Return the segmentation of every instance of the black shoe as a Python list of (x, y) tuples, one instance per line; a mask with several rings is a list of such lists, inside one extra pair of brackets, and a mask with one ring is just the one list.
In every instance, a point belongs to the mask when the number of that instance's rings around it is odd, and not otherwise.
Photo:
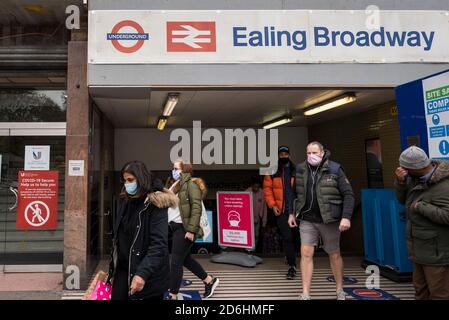
[(212, 281), (208, 284), (205, 284), (205, 290), (203, 298), (206, 299), (210, 297), (214, 294), (214, 290), (215, 290), (219, 283), (219, 279), (214, 277), (213, 277)]
[(173, 296), (169, 294), (167, 300), (177, 300), (177, 298), (171, 297)]
[(296, 277), (297, 271), (296, 272), (296, 267), (292, 266), (288, 269), (287, 275), (286, 276), (288, 280), (292, 280)]

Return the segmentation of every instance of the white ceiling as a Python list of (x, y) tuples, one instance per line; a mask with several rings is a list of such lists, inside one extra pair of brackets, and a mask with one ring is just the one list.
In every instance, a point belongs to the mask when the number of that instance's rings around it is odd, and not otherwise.
[[(377, 105), (395, 100), (394, 89), (333, 90), (329, 89), (286, 89), (248, 90), (244, 89), (198, 90), (151, 90), (147, 88), (90, 88), (93, 98), (97, 105), (113, 123), (116, 128), (132, 128), (155, 127), (157, 120), (160, 115), (169, 92), (180, 92), (179, 101), (167, 123), (167, 127), (191, 127), (194, 120), (202, 120), (202, 127), (259, 127), (266, 122), (288, 114), (293, 115), (293, 121), (287, 126), (303, 126), (364, 111)], [(356, 102), (307, 118), (303, 116), (303, 109), (307, 107), (349, 91), (355, 93), (357, 97)]]

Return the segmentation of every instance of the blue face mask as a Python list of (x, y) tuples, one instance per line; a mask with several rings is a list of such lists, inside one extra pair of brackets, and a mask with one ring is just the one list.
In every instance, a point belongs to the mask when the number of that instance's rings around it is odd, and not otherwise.
[(173, 169), (172, 171), (172, 175), (173, 179), (178, 180), (181, 178), (181, 170), (179, 170)]
[(130, 183), (126, 183), (124, 184), (126, 192), (130, 195), (135, 195), (137, 192), (137, 182), (134, 182)]

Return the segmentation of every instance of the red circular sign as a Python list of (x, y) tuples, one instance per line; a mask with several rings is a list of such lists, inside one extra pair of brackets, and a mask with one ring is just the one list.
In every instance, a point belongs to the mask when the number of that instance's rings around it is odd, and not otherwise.
[(371, 298), (378, 298), (382, 297), (382, 293), (379, 292), (374, 290), (366, 289), (357, 289), (353, 291), (353, 293), (359, 296)]
[[(137, 32), (143, 34), (144, 32), (143, 28), (136, 22), (131, 20), (123, 20), (115, 25), (110, 33), (114, 34), (119, 33), (120, 29), (127, 26), (130, 27), (134, 28)], [(111, 41), (114, 47), (119, 51), (125, 53), (131, 53), (135, 52), (140, 49), (143, 45), (144, 44), (144, 40), (137, 40), (136, 44), (130, 47), (126, 47), (121, 45), (118, 40), (113, 40)]]

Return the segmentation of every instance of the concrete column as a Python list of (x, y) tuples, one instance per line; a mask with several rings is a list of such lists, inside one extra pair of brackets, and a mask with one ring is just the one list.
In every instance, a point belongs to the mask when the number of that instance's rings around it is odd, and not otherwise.
[[(85, 288), (92, 269), (89, 259), (89, 147), (89, 131), (91, 103), (89, 96), (87, 84), (87, 41), (68, 41), (68, 56), (67, 89), (68, 98), (67, 105), (66, 163), (64, 229), (64, 289), (67, 289), (66, 278), (71, 275), (66, 273), (68, 266), (75, 266), (79, 268), (81, 289)], [(68, 169), (70, 160), (84, 160), (84, 176), (69, 176)]]

